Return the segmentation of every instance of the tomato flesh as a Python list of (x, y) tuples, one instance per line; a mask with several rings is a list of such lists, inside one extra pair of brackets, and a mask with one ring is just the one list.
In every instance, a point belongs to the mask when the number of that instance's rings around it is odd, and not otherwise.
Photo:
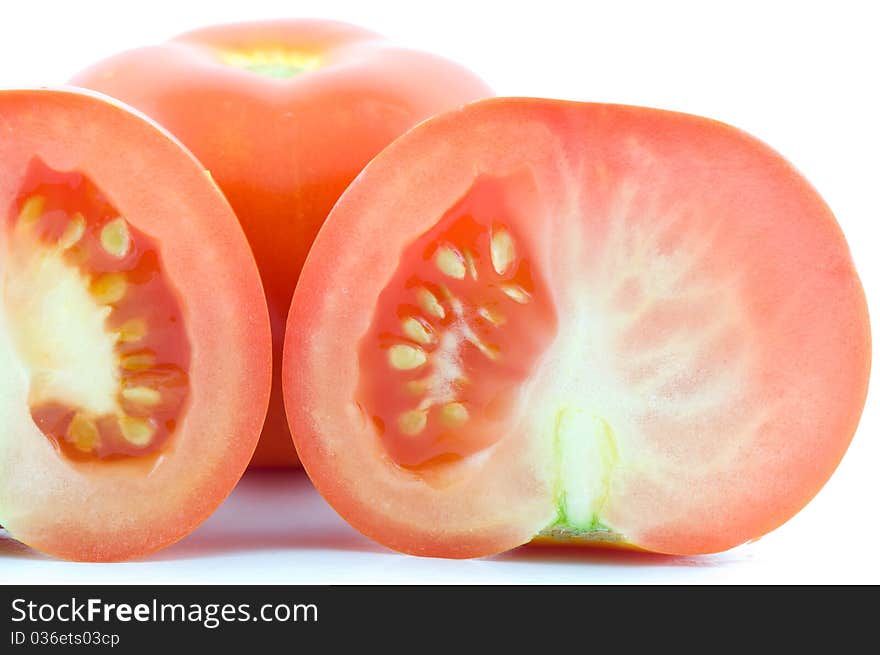
[[(156, 454), (172, 434), (187, 395), (187, 373), (190, 349), (178, 303), (162, 273), (156, 246), (149, 237), (127, 223), (88, 177), (74, 171), (54, 171), (37, 158), (30, 165), (8, 223), (12, 255), (4, 286), (4, 303), (15, 308), (12, 324), (18, 345), (31, 370), (30, 409), (34, 422), (67, 456), (81, 459)], [(64, 304), (91, 304), (83, 310), (99, 318), (90, 327), (104, 332), (90, 337), (90, 343), (103, 340), (111, 347), (112, 370), (93, 370), (107, 365), (107, 361), (86, 361), (75, 353), (81, 344), (70, 342), (80, 334), (59, 321), (66, 319)], [(83, 406), (70, 397), (82, 384), (82, 376), (93, 376), (103, 388)], [(60, 297), (57, 290), (79, 283), (85, 293)], [(60, 322), (40, 329), (48, 314)], [(92, 304), (82, 298), (91, 295)]]

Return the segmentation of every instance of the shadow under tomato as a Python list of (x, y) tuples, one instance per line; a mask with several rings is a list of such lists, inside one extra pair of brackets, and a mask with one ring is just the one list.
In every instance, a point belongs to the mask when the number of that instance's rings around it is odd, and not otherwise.
[(291, 534), (279, 534), (276, 530), (258, 531), (250, 531), (246, 534), (195, 534), (163, 550), (140, 559), (139, 561), (167, 561), (193, 559), (240, 553), (251, 553), (257, 551), (323, 550), (359, 552), (390, 552), (357, 533), (351, 534), (342, 534), (334, 529), (324, 532), (310, 531), (306, 534), (296, 534), (293, 528), (289, 528)]
[(684, 556), (667, 555), (642, 551), (598, 547), (544, 544), (527, 544), (513, 550), (493, 556), (489, 559), (496, 561), (531, 563), (546, 563), (580, 565), (587, 564), (632, 567), (717, 567), (741, 560), (742, 556), (736, 551), (712, 555)]
[[(387, 553), (393, 552), (373, 542), (352, 528), (332, 510), (312, 486), (303, 470), (260, 470), (247, 473), (223, 504), (197, 530), (165, 549), (135, 560), (140, 562), (186, 560), (259, 551), (322, 550)], [(0, 558), (15, 558), (44, 560), (48, 563), (60, 561), (39, 552), (14, 539), (0, 527)]]
[(302, 470), (258, 470), (248, 472), (227, 500), (202, 526), (179, 542), (140, 561), (163, 561), (198, 558), (258, 551), (309, 550), (327, 550), (361, 552), (391, 552), (368, 539), (352, 528), (332, 510), (312, 486), (308, 478)]
[(48, 557), (15, 540), (6, 530), (0, 528), (0, 558), (18, 558), (38, 560), (41, 559), (48, 559)]
[[(368, 539), (346, 523), (320, 496), (302, 470), (258, 470), (248, 472), (230, 496), (202, 526), (178, 542), (137, 562), (187, 560), (259, 552), (299, 550), (304, 551), (322, 550), (400, 555)], [(530, 544), (479, 561), (519, 564), (552, 563), (565, 566), (599, 565), (630, 567), (718, 567), (748, 558), (741, 548), (717, 555), (693, 556), (673, 556), (644, 552), (591, 547)], [(53, 561), (48, 557), (16, 541), (0, 528), (0, 557)]]

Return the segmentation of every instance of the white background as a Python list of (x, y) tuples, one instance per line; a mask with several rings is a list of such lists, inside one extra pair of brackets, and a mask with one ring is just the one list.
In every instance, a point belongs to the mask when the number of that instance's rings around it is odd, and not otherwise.
[[(880, 41), (872, 2), (553, 2), (453, 2), (214, 0), (210, 2), (77, 2), (6, 2), (0, 20), (0, 86), (59, 84), (88, 64), (122, 49), (159, 42), (179, 32), (210, 23), (297, 15), (342, 19), (374, 29), (403, 44), (443, 54), (475, 70), (502, 95), (524, 95), (648, 105), (706, 115), (731, 123), (760, 137), (788, 157), (822, 193), (843, 226), (875, 316), (880, 306), (879, 201), (880, 184)], [(400, 582), (880, 582), (878, 505), (880, 501), (880, 420), (875, 383), (853, 444), (838, 471), (817, 498), (793, 520), (761, 541), (712, 557), (677, 558), (601, 552), (524, 548), (495, 558), (457, 562), (406, 557), (377, 546), (348, 527), (311, 489), (303, 474), (250, 475), (206, 525), (178, 544), (146, 560), (122, 564), (72, 564), (48, 559), (0, 536), (0, 582), (286, 582), (291, 583)]]

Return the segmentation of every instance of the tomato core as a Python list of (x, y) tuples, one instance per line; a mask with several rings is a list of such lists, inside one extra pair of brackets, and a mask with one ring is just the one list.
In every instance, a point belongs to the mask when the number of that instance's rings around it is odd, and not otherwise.
[(139, 457), (159, 453), (171, 437), (188, 396), (189, 345), (178, 299), (163, 275), (157, 243), (125, 220), (91, 180), (77, 171), (55, 171), (36, 157), (31, 163), (19, 193), (8, 214), (9, 265), (1, 285), (13, 339), (29, 374), (29, 409), (35, 424), (65, 455), (75, 460)]
[(375, 424), (391, 457), (400, 465), (414, 468), (471, 456), (501, 439), (517, 389), (554, 336), (557, 321), (544, 283), (533, 271), (525, 243), (505, 219), (513, 211), (529, 211), (513, 202), (509, 194), (518, 179), (477, 179), (472, 188), (430, 229), (404, 251), (398, 271), (380, 295), (374, 319), (360, 346), (361, 375), (358, 402)]

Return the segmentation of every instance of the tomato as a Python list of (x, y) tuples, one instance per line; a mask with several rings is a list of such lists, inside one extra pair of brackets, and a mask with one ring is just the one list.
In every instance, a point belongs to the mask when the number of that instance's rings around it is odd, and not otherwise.
[(223, 501), (244, 471), (256, 445), (267, 406), (271, 380), (271, 340), (268, 316), (256, 265), (234, 213), (203, 167), (168, 132), (107, 97), (69, 89), (0, 91), (0, 427), (0, 521), (13, 537), (41, 551), (73, 560), (121, 560), (152, 552), (185, 536)]
[(285, 322), (296, 281), (313, 238), (339, 195), (373, 156), (413, 125), (439, 112), (491, 94), (487, 86), (466, 69), (433, 55), (394, 46), (372, 32), (347, 24), (322, 20), (278, 20), (203, 28), (180, 36), (163, 45), (138, 49), (108, 58), (76, 76), (73, 83), (107, 93), (147, 113), (181, 139), (211, 172), (236, 211), (255, 254), (265, 287), (273, 329), (276, 375), (269, 412), (253, 464), (265, 466), (291, 465), (297, 461), (284, 414), (280, 380), (280, 364)]
[(646, 108), (527, 99), (498, 99), (479, 102), (422, 123), (375, 158), (341, 197), (314, 243), (295, 292), (287, 326), (283, 376), (288, 415), (303, 465), (322, 494), (356, 528), (385, 545), (408, 553), (449, 557), (486, 556), (538, 539), (617, 545), (677, 554), (717, 552), (758, 537), (783, 523), (807, 503), (831, 475), (854, 435), (867, 390), (871, 338), (864, 295), (841, 230), (820, 195), (779, 155), (744, 132), (704, 118)]

